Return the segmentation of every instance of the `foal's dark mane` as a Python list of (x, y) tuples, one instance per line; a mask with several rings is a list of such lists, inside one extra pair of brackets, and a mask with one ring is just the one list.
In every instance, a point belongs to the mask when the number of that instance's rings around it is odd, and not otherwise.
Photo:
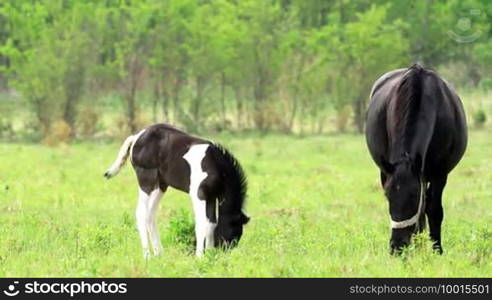
[(247, 187), (247, 178), (239, 162), (223, 145), (213, 143), (212, 147), (219, 152), (220, 155), (214, 155), (222, 167), (224, 172), (224, 179), (225, 183), (223, 187), (223, 194), (218, 198), (225, 213), (235, 213), (240, 211), (245, 203)]
[(395, 97), (395, 119), (394, 142), (396, 147), (403, 153), (398, 153), (401, 155), (409, 151), (410, 144), (415, 134), (415, 127), (422, 99), (423, 82), (423, 78), (427, 72), (423, 67), (418, 64), (415, 64), (409, 68), (408, 68), (396, 90)]

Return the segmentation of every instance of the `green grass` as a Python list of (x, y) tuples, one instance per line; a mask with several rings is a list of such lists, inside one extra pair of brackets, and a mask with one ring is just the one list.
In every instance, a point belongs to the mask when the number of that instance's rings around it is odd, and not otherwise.
[(298, 137), (278, 135), (221, 135), (211, 137), (227, 146), (241, 162), (249, 178), (247, 212), (251, 217), (239, 246), (230, 252), (211, 250), (200, 260), (193, 256), (191, 202), (185, 193), (169, 190), (164, 196), (158, 214), (158, 222), (165, 253), (146, 262), (143, 258), (134, 218), (137, 195), (137, 187), (133, 171), (127, 166), (114, 180), (104, 180), (102, 174), (113, 161), (120, 145), (87, 143), (55, 148), (38, 145), (0, 144), (0, 276), (79, 277), (93, 276), (138, 277), (373, 277), (463, 277), (491, 276), (492, 269), (492, 130), (471, 131), (468, 150), (460, 165), (451, 173), (444, 196), (443, 246), (446, 254), (440, 256), (433, 253), (426, 234), (418, 236), (410, 248), (400, 257), (390, 256), (388, 251), (389, 223), (387, 204), (379, 184), (378, 171), (368, 155), (363, 135), (341, 135)]

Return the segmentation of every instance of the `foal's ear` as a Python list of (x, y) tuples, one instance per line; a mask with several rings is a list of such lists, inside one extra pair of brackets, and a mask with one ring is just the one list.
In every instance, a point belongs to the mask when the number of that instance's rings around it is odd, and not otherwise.
[(391, 174), (393, 173), (395, 169), (394, 165), (382, 158), (381, 161), (381, 165), (383, 169), (383, 171), (387, 174)]

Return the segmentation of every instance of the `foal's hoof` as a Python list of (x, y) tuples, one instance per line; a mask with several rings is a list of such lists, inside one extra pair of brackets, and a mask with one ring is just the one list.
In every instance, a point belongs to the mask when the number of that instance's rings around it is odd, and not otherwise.
[(107, 179), (110, 179), (111, 177), (111, 175), (109, 171), (107, 171), (104, 173), (104, 177)]

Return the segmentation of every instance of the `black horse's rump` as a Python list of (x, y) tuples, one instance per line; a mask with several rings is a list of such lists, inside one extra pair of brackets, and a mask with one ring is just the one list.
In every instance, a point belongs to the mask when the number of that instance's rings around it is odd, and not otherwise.
[(381, 182), (389, 202), (392, 228), (391, 249), (398, 249), (409, 244), (411, 235), (417, 230), (422, 230), (425, 224), (424, 211), (428, 219), (431, 237), (434, 242), (434, 248), (441, 252), (441, 225), (443, 217), (441, 198), (448, 174), (457, 164), (465, 152), (467, 141), (467, 132), (465, 116), (461, 101), (451, 86), (436, 73), (417, 64), (409, 68), (391, 71), (379, 78), (374, 85), (370, 95), (371, 100), (367, 115), (366, 140), (371, 156), (380, 169)]

